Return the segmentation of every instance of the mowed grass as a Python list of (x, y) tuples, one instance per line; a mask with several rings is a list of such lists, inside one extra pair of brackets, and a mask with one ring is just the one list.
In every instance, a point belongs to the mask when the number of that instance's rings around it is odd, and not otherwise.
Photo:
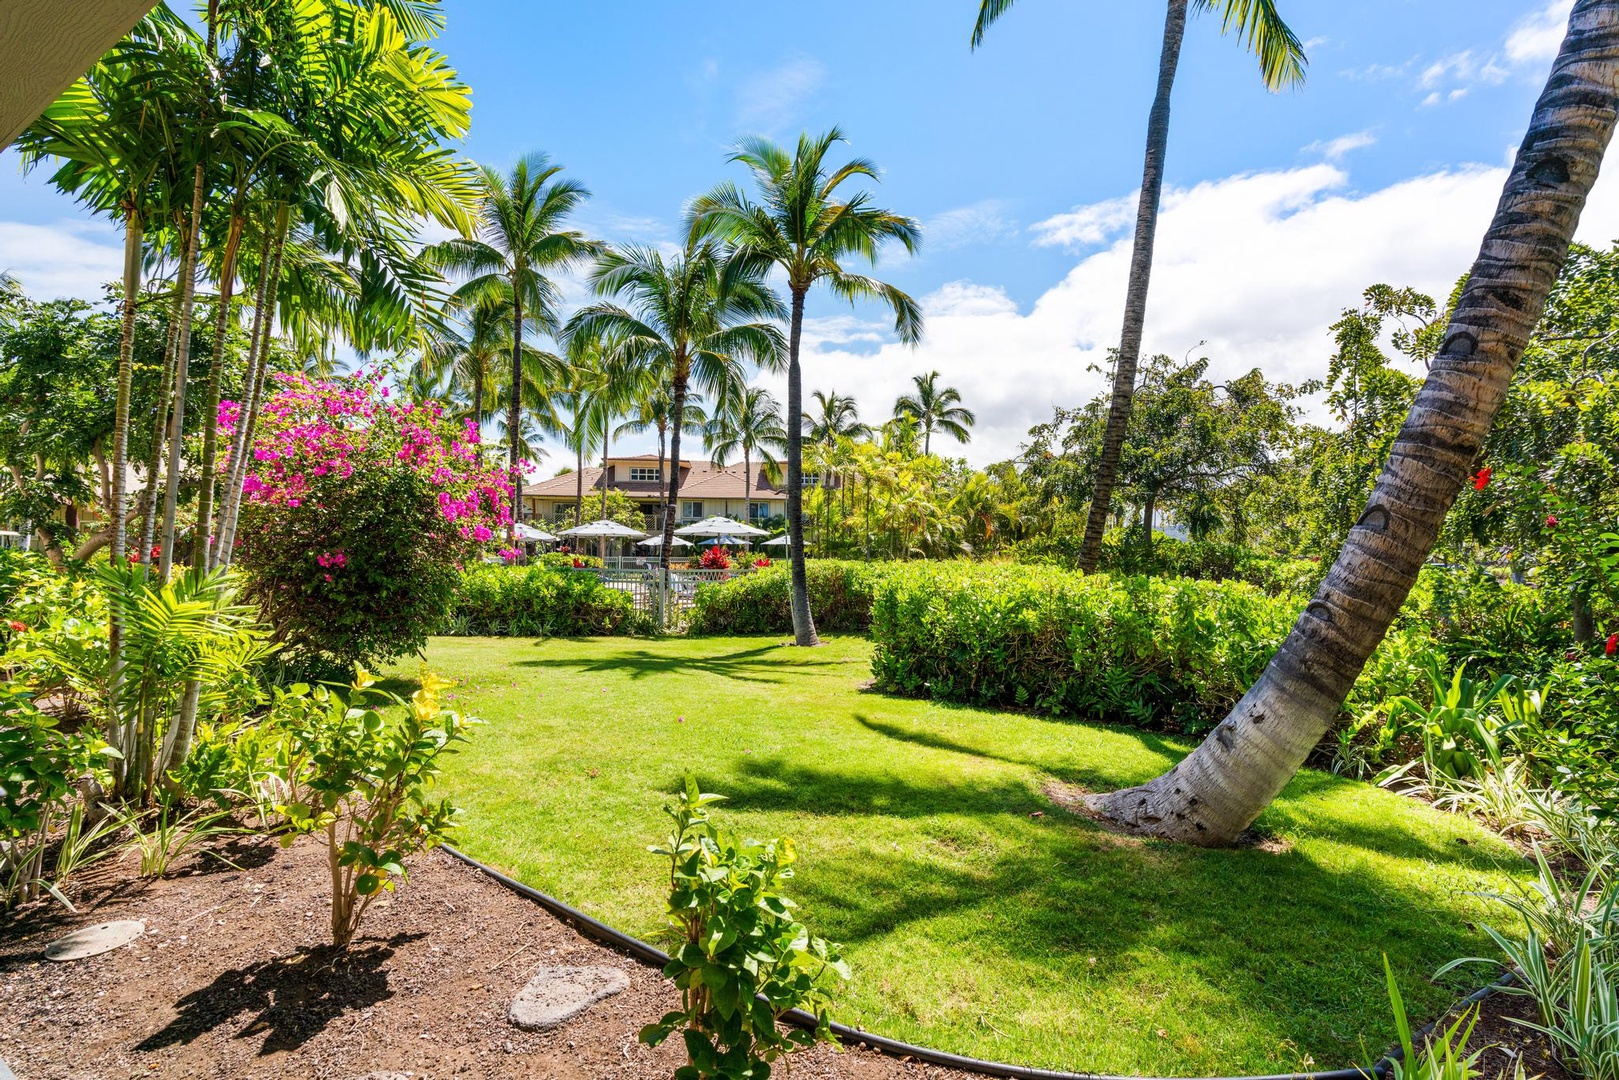
[(447, 768), (444, 789), (468, 812), (456, 842), (475, 856), (632, 934), (659, 941), (665, 869), (645, 848), (666, 831), (661, 808), (689, 770), (706, 790), (726, 794), (722, 820), (749, 836), (791, 835), (802, 857), (791, 889), (813, 929), (843, 943), (856, 975), (835, 1017), (878, 1033), (978, 1057), (1052, 1068), (1166, 1076), (1226, 1075), (1360, 1064), (1392, 1041), (1380, 954), (1391, 958), (1414, 1016), (1426, 1020), (1491, 973), (1480, 969), (1438, 986), (1429, 977), (1446, 960), (1491, 951), (1477, 924), (1502, 915), (1474, 893), (1505, 890), (1526, 876), (1522, 858), (1476, 824), (1363, 784), (1305, 771), (1256, 824), (1274, 842), (1263, 848), (1212, 851), (1121, 838), (1055, 806), (1043, 792), (1052, 781), (1099, 790), (1149, 779), (1191, 748), (1187, 742), (1138, 731), (888, 697), (866, 690), (870, 644), (852, 637), (810, 651), (783, 647), (777, 637), (646, 640), (435, 639), (427, 653), (432, 669), (462, 680), (454, 704), (489, 721)]

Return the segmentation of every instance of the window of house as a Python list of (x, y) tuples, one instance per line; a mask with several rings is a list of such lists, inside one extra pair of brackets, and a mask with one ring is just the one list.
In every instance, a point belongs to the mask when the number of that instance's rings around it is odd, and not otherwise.
[(634, 482), (661, 482), (661, 470), (655, 467), (633, 467), (629, 468), (629, 481)]
[(697, 520), (703, 518), (703, 503), (699, 501), (688, 501), (682, 503), (682, 519)]
[(749, 521), (757, 521), (767, 519), (772, 516), (771, 504), (763, 502), (753, 502), (749, 504)]
[(817, 472), (811, 472), (803, 474), (803, 487), (818, 487), (821, 482), (821, 474)]

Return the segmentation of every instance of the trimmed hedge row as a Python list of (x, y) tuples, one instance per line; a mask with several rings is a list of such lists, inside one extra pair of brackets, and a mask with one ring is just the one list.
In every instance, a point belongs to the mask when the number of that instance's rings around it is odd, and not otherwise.
[(649, 617), (637, 611), (629, 593), (606, 586), (595, 574), (553, 568), (545, 565), (521, 566), (480, 565), (466, 568), (442, 633), (458, 636), (583, 636), (646, 633), (653, 630)]
[(1273, 598), (1245, 583), (1136, 577), (1116, 578), (1035, 566), (912, 563), (891, 568), (876, 584), (872, 618), (873, 670), (877, 686), (886, 691), (976, 704), (1021, 706), (1057, 715), (1204, 731), (1219, 721), (1256, 679), (1298, 615), (1298, 599)]
[[(728, 581), (700, 586), (695, 596), (690, 632), (698, 635), (789, 633), (793, 630), (790, 605), (790, 565), (785, 561)], [(851, 561), (812, 559), (805, 564), (811, 609), (818, 630), (828, 632), (864, 632), (871, 624), (874, 586), (898, 564), (873, 564)]]

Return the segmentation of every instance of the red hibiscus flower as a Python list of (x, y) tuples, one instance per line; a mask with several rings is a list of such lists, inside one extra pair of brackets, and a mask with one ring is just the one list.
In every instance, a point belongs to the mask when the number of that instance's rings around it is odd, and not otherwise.
[(1485, 489), (1489, 482), (1492, 476), (1492, 469), (1486, 466), (1478, 471), (1473, 480), (1474, 491), (1481, 491)]
[(1612, 657), (1619, 651), (1619, 632), (1611, 634), (1607, 639), (1605, 646), (1605, 655)]

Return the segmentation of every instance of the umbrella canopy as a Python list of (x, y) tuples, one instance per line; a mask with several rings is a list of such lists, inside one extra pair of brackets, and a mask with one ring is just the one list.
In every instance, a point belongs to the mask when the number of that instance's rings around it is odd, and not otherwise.
[[(637, 546), (657, 547), (661, 547), (663, 542), (663, 538), (660, 534), (638, 542)], [(679, 537), (675, 537), (671, 545), (675, 547), (688, 546), (692, 546), (690, 542)]]
[(745, 540), (729, 536), (721, 536), (713, 539), (702, 542), (701, 546), (749, 546), (749, 542)]
[(560, 531), (559, 535), (584, 538), (612, 538), (639, 539), (647, 534), (628, 527), (616, 522), (603, 519)]
[(791, 541), (789, 535), (784, 535), (763, 541), (761, 546), (779, 546), (786, 547), (790, 546)]
[(766, 531), (723, 516), (711, 516), (695, 523), (677, 529), (676, 534), (684, 536), (719, 537), (751, 537), (769, 535)]
[(535, 527), (520, 522), (515, 525), (516, 535), (521, 539), (529, 541), (548, 542), (556, 541), (558, 537)]

